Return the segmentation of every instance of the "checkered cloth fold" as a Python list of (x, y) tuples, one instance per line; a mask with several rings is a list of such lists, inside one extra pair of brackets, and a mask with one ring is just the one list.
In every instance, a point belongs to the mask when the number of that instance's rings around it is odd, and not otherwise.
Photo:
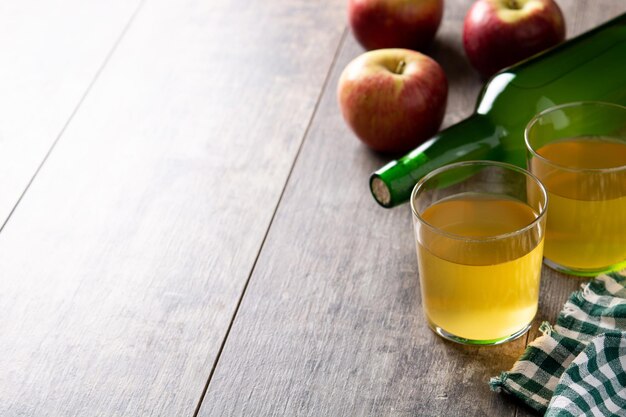
[[(504, 391), (515, 396), (536, 410), (549, 416), (567, 416), (626, 415), (624, 404), (626, 400), (626, 347), (626, 270), (619, 273), (609, 273), (596, 278), (571, 295), (560, 314), (554, 327), (545, 321), (539, 328), (543, 334), (530, 344), (511, 370), (491, 379), (490, 384), (495, 391)], [(612, 410), (615, 404), (620, 407), (621, 413), (603, 414), (601, 410)]]
[(612, 331), (593, 338), (587, 346), (574, 360), (561, 377), (548, 406), (547, 417), (604, 416), (622, 416), (626, 414), (626, 332)]

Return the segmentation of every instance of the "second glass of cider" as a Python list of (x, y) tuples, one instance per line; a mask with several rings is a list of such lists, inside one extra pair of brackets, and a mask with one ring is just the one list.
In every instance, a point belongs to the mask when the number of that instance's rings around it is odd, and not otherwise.
[(498, 344), (518, 337), (527, 330), (537, 311), (543, 248), (547, 199), (545, 188), (532, 174), (520, 168), (502, 163), (483, 161), (471, 161), (452, 164), (433, 171), (418, 182), (413, 191), (411, 201), (417, 249), (422, 305), (430, 327), (442, 337), (464, 344)]
[(590, 276), (626, 267), (626, 108), (618, 105), (598, 102), (580, 102), (556, 106), (538, 114), (528, 125), (525, 132), (529, 168), (544, 184), (549, 194), (550, 208), (548, 213), (545, 252), (546, 264), (554, 269), (574, 275)]

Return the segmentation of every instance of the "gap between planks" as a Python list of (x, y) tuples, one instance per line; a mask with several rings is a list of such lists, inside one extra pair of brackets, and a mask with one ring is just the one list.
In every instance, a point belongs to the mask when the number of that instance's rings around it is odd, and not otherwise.
[(193, 413), (193, 417), (197, 417), (205, 397), (224, 348), (244, 297), (247, 289), (268, 236), (283, 198), (286, 189), (288, 185), (294, 169), (299, 158), (301, 150), (317, 113), (322, 98), (327, 88), (333, 70), (336, 64), (338, 57), (346, 38), (348, 31), (347, 25), (345, 26), (336, 48), (334, 52), (333, 57), (326, 74), (318, 95), (312, 112), (305, 129), (293, 161), (276, 204), (255, 258), (236, 305), (229, 324), (218, 351), (200, 398)]
[(22, 192), (4, 220), (0, 225), (0, 233), (2, 232), (14, 213), (46, 162), (64, 133), (93, 87), (129, 29), (141, 9), (147, 0), (141, 0), (138, 4), (109, 51), (105, 56), (103, 62), (99, 67), (75, 106), (46, 153)]

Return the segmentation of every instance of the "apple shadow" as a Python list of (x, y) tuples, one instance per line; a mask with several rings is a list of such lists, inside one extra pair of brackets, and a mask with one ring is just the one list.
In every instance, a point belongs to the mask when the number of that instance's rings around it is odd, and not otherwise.
[(437, 37), (426, 53), (437, 61), (443, 68), (451, 83), (459, 80), (483, 83), (488, 79), (481, 76), (471, 65), (464, 52), (460, 41), (455, 41), (441, 37)]
[(399, 159), (407, 154), (411, 149), (401, 152), (382, 152), (373, 150), (362, 144), (360, 151), (368, 161), (369, 161), (374, 165), (379, 168), (393, 160)]

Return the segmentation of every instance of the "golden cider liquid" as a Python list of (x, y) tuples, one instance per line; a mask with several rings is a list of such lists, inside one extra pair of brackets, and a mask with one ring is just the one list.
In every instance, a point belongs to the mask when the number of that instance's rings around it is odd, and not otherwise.
[[(531, 159), (531, 169), (545, 185), (549, 195), (546, 241), (544, 254), (546, 258), (562, 266), (580, 270), (600, 270), (626, 261), (626, 143), (600, 137), (580, 137), (553, 142), (538, 149), (537, 153), (554, 163), (550, 165), (536, 158)], [(613, 170), (613, 172), (559, 170), (559, 166), (577, 169), (625, 168)]]
[(533, 222), (538, 217), (534, 210), (526, 204), (509, 198), (485, 194), (467, 193), (440, 201), (426, 209), (420, 216), (428, 223), (445, 232), (459, 236), (455, 237), (443, 235), (425, 226), (420, 227), (418, 239), (418, 259), (423, 306), (428, 319), (434, 325), (458, 337), (478, 341), (487, 341), (505, 338), (523, 329), (532, 321), (537, 309), (543, 246), (539, 226), (533, 226), (528, 230), (507, 238), (489, 239), (484, 238), (518, 231)]

